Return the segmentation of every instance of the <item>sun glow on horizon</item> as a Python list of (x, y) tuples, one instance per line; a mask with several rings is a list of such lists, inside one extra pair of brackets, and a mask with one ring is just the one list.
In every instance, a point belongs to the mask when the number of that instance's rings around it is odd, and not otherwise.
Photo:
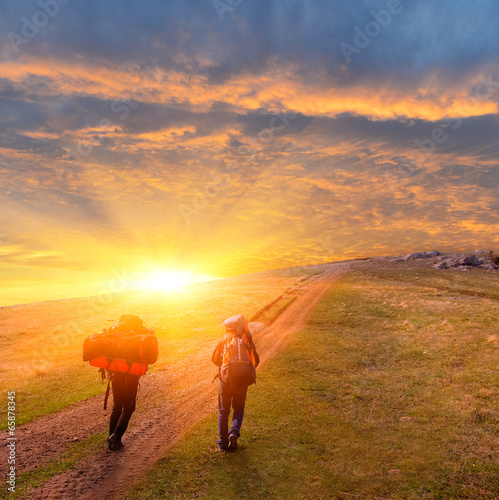
[(133, 288), (143, 290), (174, 291), (182, 289), (191, 284), (217, 280), (218, 278), (213, 276), (201, 274), (194, 274), (188, 271), (170, 271), (159, 270), (149, 272), (143, 275), (142, 279), (135, 281)]

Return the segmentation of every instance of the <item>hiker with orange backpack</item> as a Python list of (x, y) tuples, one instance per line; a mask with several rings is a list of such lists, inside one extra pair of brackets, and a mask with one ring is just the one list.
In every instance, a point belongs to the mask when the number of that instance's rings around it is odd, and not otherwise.
[(107, 441), (110, 450), (117, 451), (123, 449), (122, 439), (135, 408), (140, 376), (145, 374), (149, 364), (154, 364), (158, 356), (158, 343), (153, 330), (145, 327), (143, 320), (138, 316), (130, 314), (124, 314), (109, 328), (103, 328), (99, 334), (91, 334), (84, 339), (82, 350), (83, 361), (89, 361), (91, 366), (99, 367), (103, 382), (107, 374), (109, 380), (104, 401), (104, 409), (106, 409), (111, 384), (113, 399), (113, 406), (109, 423), (109, 437)]
[[(237, 447), (237, 441), (240, 436), (240, 431), (242, 423), (248, 386), (256, 382), (256, 368), (259, 363), (259, 357), (248, 328), (248, 324), (243, 315), (239, 314), (225, 320), (223, 324), (226, 336), (217, 345), (212, 356), (213, 363), (219, 367), (218, 422), (219, 438), (217, 442), (219, 451), (234, 451)], [(229, 431), (228, 423), (231, 405), (233, 409), (232, 425)]]

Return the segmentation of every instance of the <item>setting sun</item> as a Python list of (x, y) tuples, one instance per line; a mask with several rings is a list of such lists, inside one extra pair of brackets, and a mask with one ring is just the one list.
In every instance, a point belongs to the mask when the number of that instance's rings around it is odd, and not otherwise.
[(179, 290), (190, 284), (215, 280), (217, 278), (212, 276), (201, 274), (196, 274), (186, 271), (165, 271), (159, 270), (146, 273), (142, 279), (137, 280), (134, 284), (134, 288), (139, 289), (145, 289), (167, 291)]

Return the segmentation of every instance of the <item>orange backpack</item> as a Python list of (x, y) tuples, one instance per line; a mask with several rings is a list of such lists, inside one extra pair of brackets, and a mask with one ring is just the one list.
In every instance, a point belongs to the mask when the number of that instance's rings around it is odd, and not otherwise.
[(145, 327), (142, 320), (138, 316), (132, 315), (123, 315), (108, 329), (104, 329), (99, 333), (89, 335), (83, 340), (82, 351), (83, 361), (89, 361), (90, 365), (98, 367), (109, 371), (127, 373), (140, 376), (146, 373), (148, 365), (156, 363), (158, 355), (158, 342), (153, 330)]

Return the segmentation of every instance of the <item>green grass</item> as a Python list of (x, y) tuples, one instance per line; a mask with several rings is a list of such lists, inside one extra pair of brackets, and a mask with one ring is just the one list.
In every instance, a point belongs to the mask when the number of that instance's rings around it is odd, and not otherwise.
[(66, 452), (63, 453), (58, 459), (37, 468), (31, 472), (26, 472), (21, 474), (16, 477), (16, 486), (15, 493), (7, 491), (3, 483), (0, 495), (0, 499), (15, 498), (28, 498), (30, 493), (31, 489), (42, 486), (48, 480), (55, 475), (77, 467), (78, 463), (92, 455), (100, 452), (107, 436), (107, 432), (102, 432), (90, 436), (86, 439), (82, 441), (72, 443)]
[[(398, 283), (354, 272), (341, 282), (315, 310), (306, 328), (294, 337), (289, 347), (259, 370), (258, 385), (250, 387), (239, 451), (226, 455), (215, 452), (216, 415), (212, 415), (185, 436), (160, 461), (155, 469), (127, 498), (132, 499), (180, 498), (322, 498), (457, 499), (496, 498), (499, 490), (499, 403), (497, 363), (498, 341), (496, 337), (498, 310), (497, 301), (485, 298), (455, 300), (453, 293), (410, 284), (410, 273), (406, 273)], [(468, 289), (481, 284), (468, 274)]]
[(380, 264), (374, 266), (370, 263), (363, 262), (354, 264), (355, 268), (361, 270), (371, 276), (376, 277), (409, 283), (415, 286), (425, 286), (433, 288), (437, 294), (440, 291), (451, 292), (468, 296), (480, 296), (495, 299), (499, 299), (499, 273), (482, 269), (475, 269), (465, 272), (458, 270), (439, 270), (428, 268), (424, 268), (414, 269), (409, 272), (403, 269), (398, 269), (392, 264), (390, 268), (384, 267)]

